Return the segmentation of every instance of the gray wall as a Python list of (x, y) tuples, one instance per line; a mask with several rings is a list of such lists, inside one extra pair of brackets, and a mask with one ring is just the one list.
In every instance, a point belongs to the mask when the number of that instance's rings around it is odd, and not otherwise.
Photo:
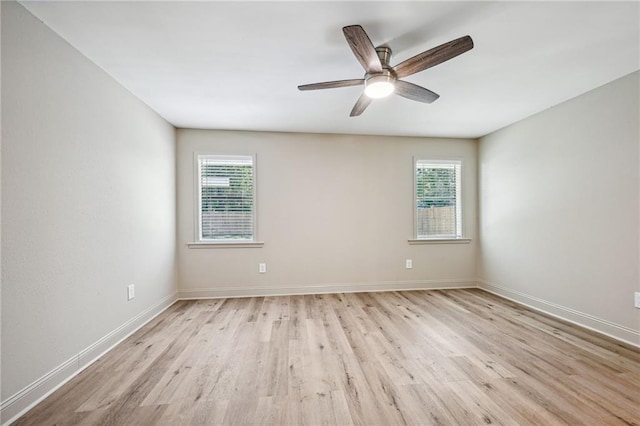
[[(177, 130), (178, 158), (178, 247), (180, 294), (184, 297), (251, 294), (275, 294), (403, 288), (423, 288), (476, 285), (476, 184), (477, 140), (445, 139), (196, 130)], [(218, 154), (257, 154), (258, 238), (266, 244), (261, 248), (192, 249), (186, 245), (195, 240), (195, 199), (194, 152)], [(408, 245), (413, 233), (413, 156), (421, 158), (459, 158), (463, 160), (463, 226), (466, 236), (474, 239), (468, 244)], [(267, 274), (258, 274), (259, 262), (267, 263)], [(413, 269), (405, 269), (405, 259), (413, 259)]]
[[(175, 231), (175, 134), (171, 126), (15, 2), (2, 2), (2, 397), (3, 401), (77, 355), (86, 348), (176, 292)], [(126, 285), (136, 284), (136, 298), (127, 302)]]
[(640, 220), (639, 211), (640, 73), (636, 72), (604, 86), (482, 138), (479, 147), (480, 227), (479, 277), (481, 286), (634, 343), (640, 344), (640, 310), (633, 307), (633, 291), (640, 291), (639, 262)]

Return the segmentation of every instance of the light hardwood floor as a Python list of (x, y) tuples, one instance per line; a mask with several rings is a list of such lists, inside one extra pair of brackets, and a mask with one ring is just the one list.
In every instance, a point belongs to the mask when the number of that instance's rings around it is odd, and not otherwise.
[(604, 425), (640, 423), (640, 350), (551, 318), (477, 289), (221, 299), (178, 302), (17, 421), (17, 425), (87, 424), (94, 425), (188, 425), (245, 424), (302, 425), (343, 424), (377, 425), (424, 424), (472, 425), (477, 424), (536, 425), (577, 424)]

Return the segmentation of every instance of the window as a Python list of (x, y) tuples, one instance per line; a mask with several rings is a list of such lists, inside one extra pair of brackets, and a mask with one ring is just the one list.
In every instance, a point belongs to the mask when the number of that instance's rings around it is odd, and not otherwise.
[(197, 155), (198, 201), (198, 240), (202, 242), (232, 242), (255, 241), (255, 187), (254, 156), (218, 155)]
[(421, 160), (416, 160), (415, 165), (415, 227), (417, 239), (435, 239), (462, 238), (461, 197), (461, 161)]

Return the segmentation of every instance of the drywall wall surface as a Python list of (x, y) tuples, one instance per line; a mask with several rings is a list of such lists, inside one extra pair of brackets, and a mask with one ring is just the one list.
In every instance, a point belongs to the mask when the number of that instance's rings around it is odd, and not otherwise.
[[(476, 186), (477, 141), (472, 140), (228, 131), (178, 129), (178, 244), (179, 286), (181, 297), (307, 293), (405, 288), (425, 288), (475, 285), (476, 227)], [(257, 161), (257, 214), (258, 240), (265, 242), (263, 248), (188, 248), (187, 243), (195, 241), (197, 188), (194, 173), (195, 153), (256, 155)], [(470, 244), (409, 245), (408, 241), (413, 235), (413, 157), (422, 158), (455, 158), (463, 160), (463, 222), (465, 236), (473, 238)], [(413, 259), (413, 269), (405, 269), (405, 259)], [(267, 265), (267, 273), (259, 274), (259, 262)]]
[[(175, 234), (175, 133), (172, 127), (18, 4), (13, 2), (2, 2), (2, 369), (2, 397), (4, 401), (64, 363), (92, 344), (176, 291)], [(127, 302), (127, 284), (135, 284), (136, 296)]]
[(634, 291), (640, 291), (638, 270), (639, 248), (639, 146), (640, 142), (639, 73), (635, 72), (611, 83), (482, 138), (479, 149), (480, 222), (479, 278), (482, 285), (506, 295), (632, 342), (640, 343), (640, 309), (635, 309), (633, 303)]

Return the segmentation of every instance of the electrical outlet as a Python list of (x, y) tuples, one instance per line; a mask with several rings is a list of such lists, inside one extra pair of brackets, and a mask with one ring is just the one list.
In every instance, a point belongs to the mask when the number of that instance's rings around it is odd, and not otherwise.
[(259, 273), (266, 273), (266, 263), (260, 263), (259, 266)]
[(406, 259), (405, 261), (405, 265), (406, 269), (412, 269), (412, 259)]
[(640, 292), (635, 292), (634, 295), (634, 304), (635, 308), (640, 308)]
[(134, 284), (130, 284), (132, 285), (128, 285), (127, 290), (127, 300), (132, 300), (135, 296), (135, 291)]

